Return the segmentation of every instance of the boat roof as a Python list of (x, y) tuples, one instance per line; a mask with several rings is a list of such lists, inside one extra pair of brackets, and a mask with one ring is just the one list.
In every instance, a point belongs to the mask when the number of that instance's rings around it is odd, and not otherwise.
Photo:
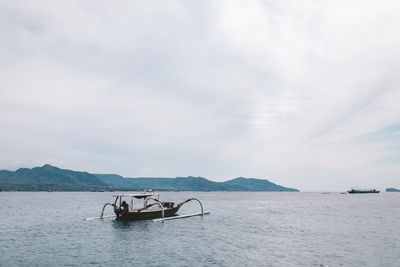
[(143, 192), (141, 193), (125, 194), (112, 195), (114, 196), (112, 197), (128, 197), (143, 198), (151, 196), (153, 196), (156, 194), (152, 192)]

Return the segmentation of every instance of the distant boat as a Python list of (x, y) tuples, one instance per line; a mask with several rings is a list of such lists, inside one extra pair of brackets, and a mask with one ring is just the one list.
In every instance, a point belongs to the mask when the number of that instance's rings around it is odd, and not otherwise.
[(381, 191), (374, 189), (351, 189), (350, 191), (346, 191), (350, 194), (356, 194), (371, 193), (378, 193)]

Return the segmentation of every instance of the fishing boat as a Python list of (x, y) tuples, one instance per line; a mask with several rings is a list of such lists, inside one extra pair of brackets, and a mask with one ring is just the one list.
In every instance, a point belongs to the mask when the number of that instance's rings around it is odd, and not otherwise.
[[(153, 219), (153, 221), (162, 221), (202, 215), (211, 213), (208, 211), (204, 211), (203, 206), (200, 200), (196, 198), (190, 198), (179, 203), (160, 201), (159, 196), (152, 192), (148, 192), (144, 192), (129, 194), (119, 194), (112, 196), (115, 197), (114, 203), (108, 203), (104, 204), (100, 217), (86, 218), (85, 220), (99, 219), (115, 217), (116, 220), (129, 221), (146, 220)], [(183, 204), (190, 202), (191, 201), (196, 201), (200, 204), (201, 212), (190, 214), (177, 216), (176, 214)], [(104, 210), (109, 205), (113, 207), (115, 215), (104, 216)], [(137, 203), (142, 201), (142, 205)]]
[(372, 193), (378, 193), (381, 191), (374, 189), (351, 189), (350, 191), (346, 191), (350, 194), (357, 194)]

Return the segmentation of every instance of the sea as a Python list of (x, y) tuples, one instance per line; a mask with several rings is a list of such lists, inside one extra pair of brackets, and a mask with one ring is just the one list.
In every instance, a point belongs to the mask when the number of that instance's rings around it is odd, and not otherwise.
[[(111, 218), (100, 220), (85, 221), (84, 218), (99, 216), (104, 203), (113, 201), (115, 192), (0, 192), (0, 266), (400, 266), (400, 193), (359, 194), (288, 192), (160, 192), (160, 200), (165, 201), (182, 201), (192, 197), (199, 198), (210, 215), (199, 216), (162, 222), (145, 221), (123, 222)], [(199, 203), (192, 201), (182, 207), (178, 214), (182, 215), (200, 211)], [(108, 206), (104, 214), (112, 214), (112, 208)]]

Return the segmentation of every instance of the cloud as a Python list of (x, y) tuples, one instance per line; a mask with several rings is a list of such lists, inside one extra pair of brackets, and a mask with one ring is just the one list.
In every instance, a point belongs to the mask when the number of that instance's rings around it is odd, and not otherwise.
[(364, 137), (399, 123), (399, 90), (398, 73), (400, 62), (398, 29), (400, 21), (396, 12), (397, 2), (349, 1), (322, 2), (308, 1), (237, 1), (170, 2), (88, 1), (40, 2), (18, 1), (1, 3), (0, 82), (0, 168), (30, 167), (47, 162), (59, 162), (60, 167), (133, 176), (204, 176), (218, 181), (239, 176), (268, 178), (275, 182), (305, 190), (343, 190), (352, 186), (400, 186), (395, 179), (400, 167), (397, 138), (383, 135), (378, 139)]

